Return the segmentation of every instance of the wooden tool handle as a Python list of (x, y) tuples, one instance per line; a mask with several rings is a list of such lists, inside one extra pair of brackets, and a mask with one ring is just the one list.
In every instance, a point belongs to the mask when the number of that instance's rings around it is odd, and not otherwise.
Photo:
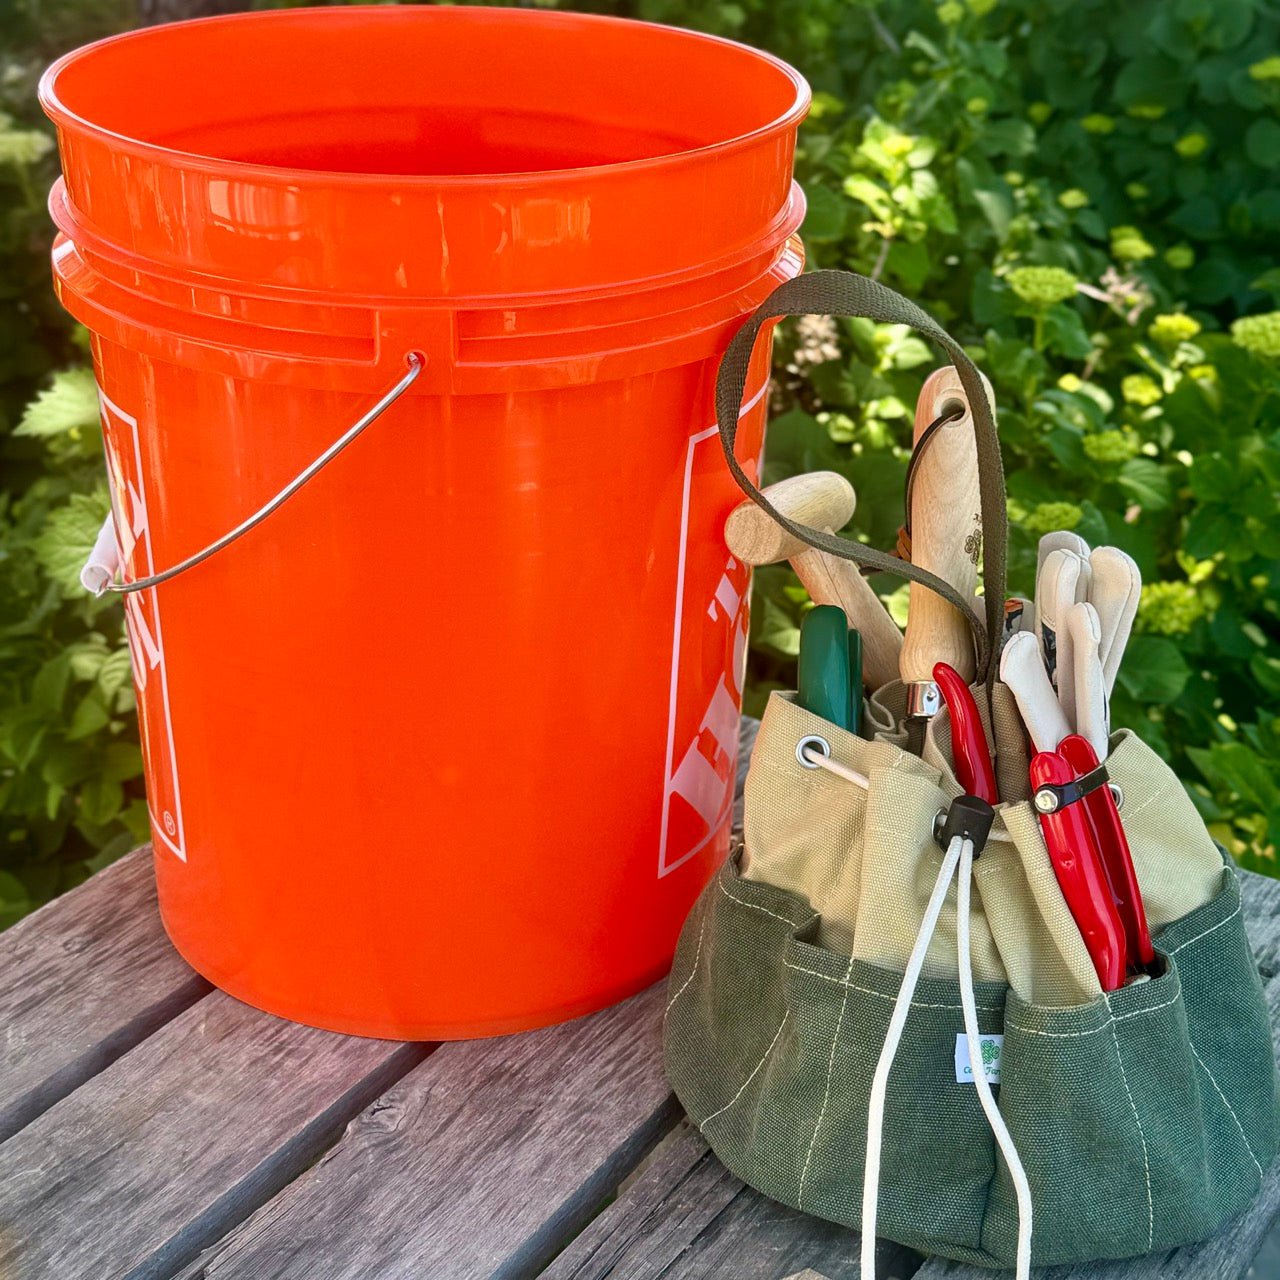
[[(911, 534), (911, 562), (950, 582), (965, 599), (975, 596), (981, 540), (981, 519), (977, 449), (967, 396), (952, 365), (933, 372), (924, 384), (916, 409), (915, 440), (943, 413), (950, 402), (957, 401), (965, 407), (964, 415), (938, 430), (919, 459), (912, 485)], [(957, 609), (928, 588), (912, 582), (910, 589), (909, 620), (901, 654), (901, 674), (904, 681), (931, 681), (935, 662), (947, 662), (969, 683), (975, 678), (976, 666), (971, 626)]]
[(903, 637), (870, 585), (853, 564), (815, 549), (807, 549), (791, 558), (795, 572), (816, 604), (835, 604), (844, 609), (850, 625), (857, 628), (862, 636), (864, 682), (872, 691), (897, 678)]
[[(836, 531), (844, 527), (852, 517), (856, 506), (856, 493), (847, 479), (835, 472), (818, 471), (785, 479), (767, 487), (763, 493), (780, 513), (798, 523), (823, 531)], [(725, 525), (725, 539), (730, 552), (743, 563), (754, 566), (774, 563), (797, 556), (809, 548), (779, 525), (767, 512), (750, 500), (740, 503), (730, 514)]]

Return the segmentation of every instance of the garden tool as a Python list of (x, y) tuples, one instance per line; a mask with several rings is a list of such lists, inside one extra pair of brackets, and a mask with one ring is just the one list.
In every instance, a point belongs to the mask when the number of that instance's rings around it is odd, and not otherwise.
[(1058, 750), (1041, 750), (1032, 758), (1029, 770), (1033, 799), (1053, 869), (1069, 909), (1079, 929), (1104, 991), (1114, 991), (1124, 984), (1127, 962), (1125, 933), (1092, 827), (1077, 784), (1078, 774)]
[[(902, 540), (913, 564), (934, 573), (952, 585), (965, 600), (975, 596), (981, 547), (981, 521), (977, 453), (972, 415), (955, 367), (948, 366), (934, 371), (926, 380), (917, 402), (913, 454), (907, 477), (906, 524)], [(918, 754), (926, 721), (938, 710), (940, 700), (932, 669), (941, 661), (955, 669), (966, 683), (973, 680), (976, 668), (970, 624), (957, 609), (933, 591), (915, 582), (911, 583), (908, 622), (900, 659), (900, 674), (907, 687), (908, 745)], [(984, 379), (989, 402), (994, 398)]]
[(1098, 758), (1105, 759), (1109, 752), (1109, 714), (1106, 688), (1100, 652), (1101, 632), (1098, 613), (1093, 605), (1087, 601), (1072, 605), (1067, 613), (1066, 628), (1070, 636), (1074, 676), (1075, 706), (1074, 731), (1088, 740)]
[(1001, 656), (1000, 677), (1012, 692), (1033, 745), (1040, 752), (1052, 752), (1071, 729), (1050, 683), (1035, 635), (1029, 632), (1019, 632), (1008, 639)]
[(856, 733), (860, 714), (862, 693), (860, 670), (855, 672), (855, 654), (860, 668), (860, 637), (856, 629), (850, 630), (845, 612), (835, 605), (819, 605), (805, 613), (801, 623), (798, 665), (798, 702), (803, 708), (845, 730)]
[(1051, 685), (1055, 689), (1068, 723), (1075, 724), (1074, 668), (1070, 649), (1071, 639), (1066, 627), (1066, 614), (1072, 605), (1087, 598), (1089, 561), (1072, 548), (1060, 547), (1049, 552), (1038, 574), (1036, 588), (1036, 627)]
[[(1116, 797), (1109, 783), (1102, 774), (1101, 785), (1091, 786), (1081, 798), (1124, 932), (1128, 968), (1145, 969), (1154, 961), (1154, 950), (1128, 842), (1120, 817)], [(1058, 752), (1074, 772), (1077, 783), (1082, 785), (1099, 770), (1099, 758), (1086, 738), (1080, 735), (1068, 735), (1059, 746)]]
[(1101, 547), (1091, 553), (1092, 578), (1088, 598), (1097, 612), (1100, 628), (1099, 647), (1103, 670), (1105, 692), (1109, 695), (1114, 686), (1119, 667), (1136, 615), (1141, 594), (1141, 573), (1135, 561), (1120, 549), (1113, 547)]
[[(731, 554), (747, 565), (756, 566), (789, 560), (814, 603), (839, 605), (860, 633), (864, 655), (864, 672), (869, 688), (877, 689), (897, 677), (903, 636), (871, 586), (852, 563), (805, 545), (778, 525), (768, 513), (747, 500), (732, 511), (725, 524), (725, 539)], [(848, 523), (856, 506), (856, 494), (847, 480), (835, 472), (824, 471), (788, 478), (769, 486), (763, 494), (783, 516), (826, 532), (834, 532)]]
[(948, 708), (951, 725), (952, 749), (956, 775), (966, 793), (994, 806), (999, 800), (991, 753), (988, 748), (984, 727), (974, 698), (967, 684), (955, 669), (941, 662), (934, 666), (933, 677)]

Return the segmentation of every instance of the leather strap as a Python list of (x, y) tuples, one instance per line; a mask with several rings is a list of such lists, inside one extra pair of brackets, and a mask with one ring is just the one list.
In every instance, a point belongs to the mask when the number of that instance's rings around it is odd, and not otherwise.
[[(929, 587), (961, 611), (973, 628), (979, 669), (990, 688), (998, 674), (1006, 589), (1007, 525), (1005, 484), (996, 425), (977, 369), (958, 342), (917, 305), (883, 284), (849, 271), (823, 270), (797, 276), (777, 287), (735, 334), (722, 360), (717, 378), (716, 407), (720, 437), (727, 463), (739, 487), (789, 533), (807, 545), (852, 562), (869, 571), (888, 573)], [(752, 353), (760, 330), (771, 321), (791, 315), (825, 315), (869, 318), (881, 323), (906, 324), (940, 345), (956, 368), (971, 408), (978, 455), (983, 544), (984, 617), (946, 581), (889, 553), (799, 524), (778, 512), (742, 468), (735, 455), (738, 420)]]

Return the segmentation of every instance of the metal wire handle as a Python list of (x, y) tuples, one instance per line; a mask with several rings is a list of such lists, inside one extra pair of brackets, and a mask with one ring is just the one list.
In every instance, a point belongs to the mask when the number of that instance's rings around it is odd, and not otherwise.
[(406, 356), (407, 372), (391, 389), (339, 438), (263, 506), (227, 533), (170, 568), (147, 577), (129, 581), (112, 580), (94, 593), (99, 596), (108, 591), (126, 594), (150, 588), (172, 579), (204, 561), (236, 541), (265, 520), (353, 442), (409, 389), (425, 368), (425, 357), (415, 351)]

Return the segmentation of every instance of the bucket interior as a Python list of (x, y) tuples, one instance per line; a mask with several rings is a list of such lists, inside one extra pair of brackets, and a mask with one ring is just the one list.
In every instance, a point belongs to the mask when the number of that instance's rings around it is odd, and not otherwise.
[(805, 87), (783, 63), (740, 46), (669, 28), (576, 15), (487, 9), (380, 7), (314, 11), (282, 11), (159, 27), (101, 43), (63, 60), (45, 86), (54, 110), (124, 139), (218, 160), (296, 170), (444, 178), (562, 171), (659, 159), (751, 136), (799, 110)]

